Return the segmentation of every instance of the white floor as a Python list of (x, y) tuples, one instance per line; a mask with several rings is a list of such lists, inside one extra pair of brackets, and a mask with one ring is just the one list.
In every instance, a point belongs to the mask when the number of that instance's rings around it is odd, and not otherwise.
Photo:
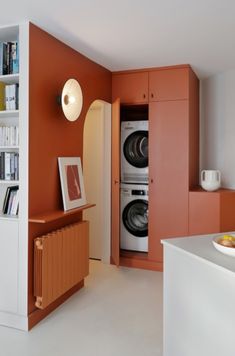
[(86, 279), (85, 288), (73, 296), (28, 333), (6, 328), (0, 326), (0, 356), (133, 356), (162, 356), (162, 273), (156, 272), (105, 265), (97, 261), (91, 261), (90, 268), (90, 276)]

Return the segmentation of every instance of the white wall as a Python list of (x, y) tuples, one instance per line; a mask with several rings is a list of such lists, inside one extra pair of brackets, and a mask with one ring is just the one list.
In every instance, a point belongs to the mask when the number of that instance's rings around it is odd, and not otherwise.
[(201, 146), (200, 161), (201, 169), (220, 169), (222, 176), (222, 185), (223, 187), (235, 189), (235, 70), (231, 70), (206, 79), (201, 82)]

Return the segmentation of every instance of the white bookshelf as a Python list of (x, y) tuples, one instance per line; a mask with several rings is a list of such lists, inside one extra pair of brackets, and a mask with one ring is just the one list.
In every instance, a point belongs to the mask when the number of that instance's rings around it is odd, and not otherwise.
[(18, 118), (19, 114), (19, 110), (4, 110), (0, 111), (0, 118), (10, 117), (17, 116)]
[[(8, 110), (0, 111), (0, 126), (19, 126), (20, 145), (16, 146), (0, 146), (0, 152), (9, 151), (19, 153), (19, 180), (0, 180), (0, 240), (1, 246), (0, 257), (1, 265), (4, 269), (4, 273), (0, 271), (0, 286), (4, 285), (4, 294), (0, 291), (0, 325), (4, 325), (26, 330), (28, 329), (27, 301), (28, 287), (28, 181), (28, 110), (29, 54), (29, 22), (18, 25), (0, 27), (0, 42), (6, 42), (19, 40), (19, 74), (0, 75), (0, 82), (7, 84), (19, 83), (19, 110)], [(2, 208), (7, 187), (19, 184), (19, 216), (2, 214)]]
[(13, 185), (11, 184), (19, 185), (19, 180), (0, 180), (0, 184)]
[(0, 213), (0, 220), (7, 221), (16, 221), (18, 220), (18, 216), (13, 215), (9, 215)]
[(18, 74), (14, 74), (0, 75), (0, 81), (5, 83), (6, 84), (10, 84), (19, 83), (19, 72)]
[(6, 146), (0, 146), (0, 151), (10, 150), (14, 150), (12, 151), (17, 150), (15, 151), (19, 150), (19, 146), (12, 146), (14, 145), (10, 146), (4, 145)]

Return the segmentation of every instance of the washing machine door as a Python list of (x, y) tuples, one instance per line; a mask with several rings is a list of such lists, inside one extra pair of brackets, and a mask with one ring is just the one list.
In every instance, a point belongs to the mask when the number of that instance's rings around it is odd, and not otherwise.
[(124, 209), (122, 215), (123, 224), (129, 233), (137, 237), (144, 237), (148, 236), (148, 201), (146, 200), (141, 199), (137, 199), (128, 203)]
[(148, 166), (148, 131), (144, 130), (139, 130), (130, 134), (126, 139), (123, 146), (123, 152), (125, 157), (128, 162), (128, 163), (137, 168), (144, 168)]

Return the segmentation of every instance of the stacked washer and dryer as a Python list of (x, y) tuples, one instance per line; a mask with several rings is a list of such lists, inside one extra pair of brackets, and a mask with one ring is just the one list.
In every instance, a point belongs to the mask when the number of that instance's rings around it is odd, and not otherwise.
[(135, 251), (148, 252), (148, 120), (144, 121), (123, 121), (121, 124), (121, 189), (120, 204), (121, 208), (120, 235), (120, 245), (121, 249)]

